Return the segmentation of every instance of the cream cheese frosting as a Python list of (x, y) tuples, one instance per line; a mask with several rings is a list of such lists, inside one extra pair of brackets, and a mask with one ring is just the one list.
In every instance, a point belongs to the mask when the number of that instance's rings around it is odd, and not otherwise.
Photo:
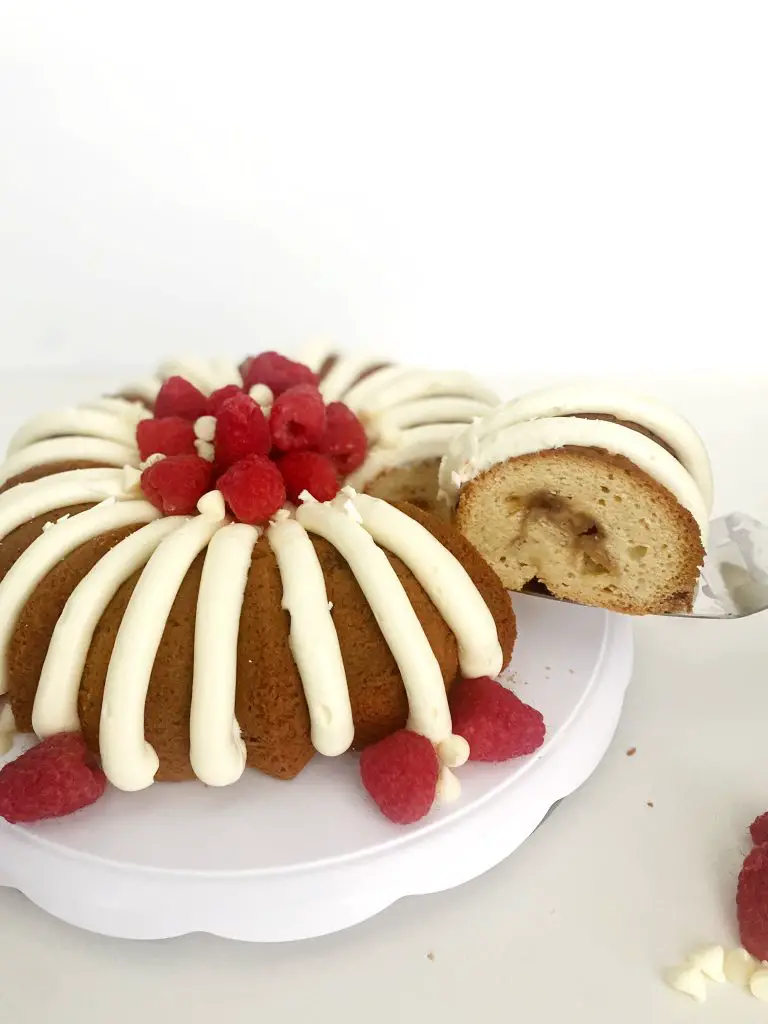
[[(606, 414), (626, 423), (634, 423), (648, 430), (667, 445), (696, 482), (708, 511), (711, 512), (713, 500), (713, 480), (710, 462), (705, 446), (693, 426), (682, 416), (655, 399), (601, 383), (584, 384), (574, 383), (538, 390), (515, 399), (478, 424), (477, 435), (479, 440), (516, 423), (543, 418), (577, 416), (581, 413)], [(441, 486), (446, 483), (441, 474)]]
[(441, 488), (450, 505), (455, 507), (462, 485), (494, 465), (512, 458), (567, 446), (599, 448), (613, 454), (624, 456), (664, 487), (693, 516), (701, 531), (702, 543), (706, 544), (708, 533), (708, 508), (694, 479), (678, 460), (658, 444), (639, 432), (613, 422), (564, 416), (542, 418), (513, 423), (493, 430), (483, 429), (483, 423), (474, 424), (444, 459), (441, 474)]

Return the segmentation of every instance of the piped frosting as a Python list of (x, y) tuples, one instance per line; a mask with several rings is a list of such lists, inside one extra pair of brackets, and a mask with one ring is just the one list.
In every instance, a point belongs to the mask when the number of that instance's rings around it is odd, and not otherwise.
[(680, 462), (661, 446), (644, 435), (628, 427), (612, 422), (564, 416), (535, 419), (491, 430), (482, 420), (470, 427), (452, 447), (443, 460), (440, 477), (442, 491), (451, 506), (455, 506), (462, 486), (492, 466), (512, 458), (567, 446), (597, 448), (628, 459), (669, 491), (683, 507), (689, 511), (698, 524), (704, 545), (708, 534), (708, 510), (697, 484)]

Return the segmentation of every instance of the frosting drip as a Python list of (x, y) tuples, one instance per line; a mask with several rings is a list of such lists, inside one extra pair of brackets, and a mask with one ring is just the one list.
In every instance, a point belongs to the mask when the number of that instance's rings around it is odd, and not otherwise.
[(212, 537), (206, 553), (197, 604), (194, 657), (194, 672), (190, 728), (190, 760), (196, 776), (209, 786), (225, 786), (238, 781), (246, 766), (246, 749), (235, 715), (238, 638), (243, 601), (253, 552), (259, 533), (254, 527), (241, 524), (231, 524), (221, 529)]
[(290, 646), (302, 683), (310, 715), (312, 744), (319, 753), (335, 757), (350, 748), (354, 736), (354, 727), (345, 671), (338, 639), (329, 604), (322, 569), (313, 545), (303, 525), (291, 518), (281, 518), (270, 526), (267, 539), (278, 563), (283, 589), (283, 608), (290, 614)]

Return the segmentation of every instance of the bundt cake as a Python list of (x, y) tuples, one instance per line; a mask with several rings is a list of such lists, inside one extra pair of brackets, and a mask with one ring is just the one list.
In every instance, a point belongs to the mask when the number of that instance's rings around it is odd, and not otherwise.
[(303, 360), (318, 374), (320, 390), (327, 402), (341, 401), (356, 413), (365, 427), (371, 447), (366, 460), (349, 478), (349, 484), (359, 490), (390, 501), (407, 501), (439, 513), (443, 513), (444, 505), (437, 501), (439, 463), (450, 441), (463, 426), (486, 414), (500, 403), (500, 398), (467, 372), (436, 372), (389, 364), (381, 360), (346, 356), (328, 345), (317, 343), (304, 353)]
[[(507, 592), (481, 555), (449, 524), (410, 503), (391, 504), (343, 483), (374, 459), (379, 472), (402, 464), (376, 446), (387, 410), (398, 412), (397, 429), (449, 415), (458, 420), (491, 405), (492, 397), (465, 378), (429, 378), (329, 357), (318, 378), (312, 369), (268, 352), (237, 366), (189, 360), (164, 366), (158, 377), (131, 385), (121, 394), (34, 418), (14, 434), (0, 476), (0, 694), (8, 694), (0, 723), (41, 740), (78, 733), (115, 788), (138, 791), (155, 782), (196, 778), (213, 787), (235, 783), (248, 765), (279, 779), (292, 779), (318, 753), (331, 756), (377, 744), (404, 729), (428, 742), (439, 765), (437, 793), (456, 790), (449, 771), (472, 755), (464, 739), (453, 734), (448, 696), (457, 680), (497, 676), (511, 658), (516, 624)], [(371, 451), (353, 411), (367, 409)], [(434, 461), (440, 449), (431, 443), (408, 449)], [(376, 783), (404, 787), (397, 770)], [(433, 405), (461, 393), (462, 408)], [(0, 791), (0, 814), (11, 820), (30, 820), (5, 809)], [(394, 390), (371, 389), (384, 376)]]
[(520, 590), (535, 581), (559, 598), (638, 615), (691, 610), (703, 559), (712, 499), (712, 476), (706, 449), (690, 423), (656, 401), (602, 386), (569, 385), (535, 392), (513, 401), (471, 424), (451, 441), (440, 468), (440, 493), (454, 515), (455, 525), (485, 557), (509, 590)]

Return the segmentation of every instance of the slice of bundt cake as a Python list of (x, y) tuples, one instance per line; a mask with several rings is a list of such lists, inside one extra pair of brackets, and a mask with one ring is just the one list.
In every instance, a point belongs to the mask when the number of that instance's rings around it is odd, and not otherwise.
[(456, 526), (491, 563), (507, 588), (518, 591), (535, 580), (556, 597), (633, 614), (648, 614), (691, 610), (704, 553), (712, 495), (711, 472), (704, 445), (686, 420), (651, 400), (605, 388), (572, 386), (537, 392), (516, 400), (472, 425), (452, 442), (439, 470), (442, 495), (454, 512)]
[(37, 417), (17, 431), (0, 474), (0, 693), (7, 696), (2, 722), (43, 739), (79, 731), (113, 785), (128, 792), (162, 782), (197, 778), (214, 787), (232, 784), (249, 765), (282, 780), (295, 777), (317, 752), (329, 756), (370, 746), (406, 727), (432, 743), (442, 765), (441, 778), (470, 755), (463, 740), (453, 736), (448, 694), (457, 678), (495, 677), (509, 661), (515, 638), (515, 620), (508, 596), (493, 570), (455, 528), (411, 504), (393, 505), (343, 486), (343, 469), (367, 456), (352, 409), (336, 422), (315, 387), (313, 370), (267, 353), (234, 370), (222, 364), (172, 364), (163, 383), (143, 382), (86, 406)]

